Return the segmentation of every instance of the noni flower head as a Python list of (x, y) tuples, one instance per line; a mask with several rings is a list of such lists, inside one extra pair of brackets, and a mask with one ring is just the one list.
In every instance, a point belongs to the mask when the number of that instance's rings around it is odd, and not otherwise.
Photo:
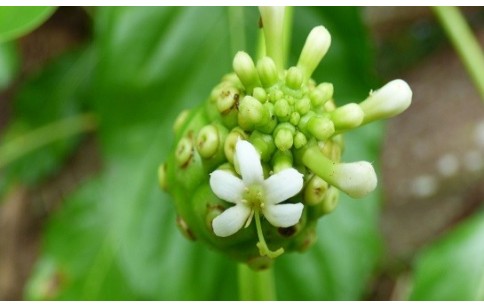
[(310, 78), (331, 45), (330, 33), (322, 26), (315, 27), (309, 34), (296, 65), (286, 69), (282, 68), (283, 58), (273, 39), (281, 36), (279, 32), (280, 23), (272, 19), (280, 15), (262, 8), (261, 12), (268, 55), (255, 61), (246, 53), (240, 50), (233, 59), (233, 72), (223, 77), (220, 83), (214, 87), (208, 100), (193, 110), (183, 112), (175, 122), (176, 146), (166, 163), (159, 167), (160, 185), (171, 194), (177, 211), (177, 223), (183, 233), (192, 240), (199, 240), (239, 261), (245, 262), (257, 270), (270, 266), (272, 260), (285, 251), (304, 251), (314, 243), (318, 219), (336, 208), (339, 190), (355, 198), (361, 198), (375, 189), (378, 180), (370, 162), (341, 162), (342, 138), (343, 133), (375, 120), (392, 117), (404, 111), (410, 105), (412, 93), (405, 80), (395, 80), (374, 91), (360, 103), (351, 103), (337, 107), (333, 100), (333, 84), (326, 82), (318, 83)]

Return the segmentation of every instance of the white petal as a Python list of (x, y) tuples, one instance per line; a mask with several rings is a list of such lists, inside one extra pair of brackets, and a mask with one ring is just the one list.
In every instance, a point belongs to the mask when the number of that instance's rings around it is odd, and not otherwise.
[(249, 185), (255, 183), (262, 183), (264, 179), (263, 176), (263, 172), (259, 154), (255, 148), (250, 142), (243, 140), (238, 140), (236, 146), (236, 159), (238, 163), (240, 172), (245, 185)]
[(239, 203), (242, 198), (242, 194), (244, 189), (244, 184), (241, 179), (238, 178), (229, 172), (221, 170), (216, 170), (210, 174), (210, 185), (212, 190), (215, 194), (219, 198), (228, 202), (235, 203)]
[(295, 195), (302, 189), (303, 185), (303, 175), (293, 168), (289, 168), (281, 171), (273, 175), (264, 181), (264, 185), (266, 193), (266, 202), (269, 204), (277, 204)]
[(251, 210), (249, 207), (243, 204), (238, 204), (232, 207), (231, 207), (226, 210), (212, 221), (212, 225), (214, 233), (218, 236), (222, 237), (226, 237), (231, 235), (235, 233), (242, 228), (249, 217)]
[(273, 226), (280, 227), (287, 227), (295, 225), (300, 219), (302, 214), (303, 208), (303, 203), (297, 203), (295, 204), (286, 204), (270, 205), (266, 205), (262, 210), (265, 217)]

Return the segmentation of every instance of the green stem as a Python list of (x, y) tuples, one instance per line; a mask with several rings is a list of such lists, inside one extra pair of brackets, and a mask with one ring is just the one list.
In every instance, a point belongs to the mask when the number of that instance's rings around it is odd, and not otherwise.
[(239, 263), (238, 267), (239, 289), (239, 296), (240, 300), (248, 301), (261, 300), (276, 300), (276, 293), (274, 277), (272, 268), (267, 269), (260, 271), (255, 271), (250, 268), (245, 264)]
[(228, 19), (229, 23), (230, 43), (231, 50), (233, 55), (240, 51), (244, 50), (246, 45), (245, 39), (244, 22), (244, 7), (228, 7)]
[(447, 34), (473, 81), (484, 103), (484, 54), (479, 44), (458, 8), (454, 7), (434, 7), (433, 10)]
[(96, 126), (96, 120), (93, 114), (84, 114), (82, 115), (60, 120), (56, 122), (43, 126), (0, 146), (0, 169), (27, 154), (50, 143), (67, 138), (67, 137), (94, 130)]

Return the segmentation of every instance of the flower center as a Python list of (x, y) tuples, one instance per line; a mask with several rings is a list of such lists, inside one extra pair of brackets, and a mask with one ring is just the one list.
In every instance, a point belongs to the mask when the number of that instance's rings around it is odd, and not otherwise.
[(243, 202), (253, 210), (259, 210), (265, 206), (265, 197), (264, 199), (265, 192), (262, 186), (258, 184), (252, 184), (254, 185), (247, 186), (243, 194)]

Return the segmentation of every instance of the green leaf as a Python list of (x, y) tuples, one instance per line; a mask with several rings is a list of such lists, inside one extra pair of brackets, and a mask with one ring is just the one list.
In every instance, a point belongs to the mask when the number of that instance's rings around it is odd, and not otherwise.
[[(157, 187), (157, 167), (172, 149), (173, 135), (171, 127), (177, 114), (184, 108), (196, 106), (206, 100), (212, 88), (231, 67), (232, 57), (228, 29), (228, 12), (226, 8), (115, 8), (99, 8), (96, 15), (94, 46), (98, 61), (93, 75), (95, 86), (91, 93), (90, 104), (102, 120), (99, 132), (104, 168), (96, 185), (95, 196), (72, 197), (76, 202), (68, 200), (51, 224), (59, 227), (46, 234), (43, 256), (31, 281), (42, 281), (42, 273), (48, 273), (53, 264), (64, 264), (64, 270), (75, 278), (60, 287), (55, 298), (70, 299), (103, 299), (110, 290), (111, 279), (118, 278), (119, 289), (127, 288), (132, 298), (174, 300), (237, 299), (236, 264), (197, 242), (193, 243), (183, 238), (175, 225), (175, 212), (169, 197)], [(320, 222), (318, 244), (305, 255), (291, 254), (283, 257), (276, 266), (278, 293), (282, 299), (359, 299), (379, 257), (380, 245), (377, 229), (377, 192), (368, 198), (357, 201), (344, 197), (337, 211)], [(369, 126), (362, 131), (348, 138), (348, 143), (359, 142), (358, 146), (348, 145), (347, 160), (362, 159), (375, 160), (381, 126)], [(361, 95), (361, 76), (370, 76), (367, 71), (353, 71), (324, 67), (325, 81), (339, 80), (343, 89), (340, 98), (345, 99)], [(305, 37), (312, 27), (306, 22), (324, 23), (325, 12), (303, 9), (296, 17), (293, 37)], [(346, 52), (334, 54), (340, 63), (358, 61), (357, 70), (366, 68), (365, 60), (350, 60), (351, 50), (368, 51), (359, 43), (345, 43), (344, 35), (334, 35), (333, 42)], [(359, 19), (346, 18), (338, 27), (363, 27)], [(257, 13), (253, 7), (247, 14), (252, 28), (257, 27)], [(89, 255), (71, 253), (66, 257), (63, 251), (71, 251), (77, 248), (88, 251)], [(61, 220), (71, 222), (70, 232), (62, 232)], [(256, 42), (255, 30), (248, 35), (247, 41)], [(358, 16), (357, 12), (349, 9), (350, 17)], [(105, 268), (116, 269), (115, 275), (107, 272)], [(73, 207), (86, 210), (83, 214), (76, 212)], [(83, 226), (88, 226), (91, 232), (84, 232)]]
[(34, 7), (0, 7), (0, 42), (3, 42), (14, 39), (26, 34), (34, 29), (42, 23), (53, 13), (56, 8), (54, 7), (42, 7), (38, 6)]
[[(6, 144), (50, 123), (79, 114), (82, 110), (86, 100), (85, 94), (89, 85), (89, 80), (95, 61), (92, 51), (85, 49), (65, 55), (47, 67), (37, 75), (31, 77), (19, 87), (18, 93), (13, 99), (13, 106), (12, 119), (0, 139), (0, 156)], [(61, 163), (73, 149), (79, 138), (75, 137), (54, 142), (17, 159), (5, 168), (5, 174), (0, 181), (0, 192), (4, 190), (9, 183), (18, 182), (29, 184), (35, 183), (41, 178), (53, 173), (61, 167)]]
[(416, 260), (412, 291), (410, 297), (411, 300), (435, 300), (444, 301), (457, 300), (461, 301), (470, 300), (484, 300), (484, 213), (481, 211), (461, 224), (438, 241), (434, 243), (427, 248), (418, 256)]

